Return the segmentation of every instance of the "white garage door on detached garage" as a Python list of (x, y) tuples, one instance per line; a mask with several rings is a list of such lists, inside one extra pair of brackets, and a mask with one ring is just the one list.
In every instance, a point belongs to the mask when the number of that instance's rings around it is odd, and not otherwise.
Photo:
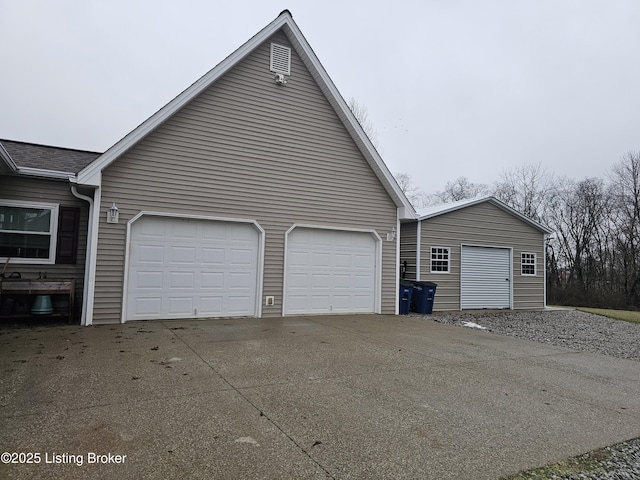
[(260, 259), (261, 233), (255, 224), (249, 223), (149, 215), (143, 215), (133, 221), (130, 226), (129, 258), (126, 289), (125, 320), (176, 318), (252, 316), (258, 315), (258, 274)]
[(462, 245), (461, 250), (461, 309), (511, 309), (511, 249), (477, 246), (470, 246)]
[(284, 315), (342, 313), (378, 313), (380, 284), (378, 266), (380, 262), (380, 238), (373, 232), (350, 231), (303, 227), (296, 227), (288, 232), (286, 244)]

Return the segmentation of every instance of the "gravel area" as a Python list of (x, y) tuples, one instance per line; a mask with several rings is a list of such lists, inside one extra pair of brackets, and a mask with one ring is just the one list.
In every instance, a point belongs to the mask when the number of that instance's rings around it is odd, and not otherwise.
[(462, 326), (466, 322), (474, 323), (490, 332), (517, 337), (539, 342), (561, 346), (573, 349), (640, 361), (640, 324), (631, 323), (569, 309), (561, 310), (529, 311), (490, 311), (468, 312), (439, 312), (423, 317), (437, 322)]
[[(526, 311), (436, 312), (423, 318), (441, 323), (481, 329), (494, 333), (512, 336), (543, 343), (566, 347), (572, 349), (608, 355), (631, 360), (640, 361), (640, 324), (625, 322), (574, 310)], [(522, 473), (512, 479), (605, 480), (640, 479), (640, 437), (570, 459), (565, 462)]]

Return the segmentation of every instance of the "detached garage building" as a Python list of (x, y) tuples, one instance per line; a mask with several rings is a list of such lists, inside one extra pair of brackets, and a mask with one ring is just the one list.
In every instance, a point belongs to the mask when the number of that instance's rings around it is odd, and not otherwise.
[(483, 197), (432, 207), (424, 210), (418, 220), (403, 223), (401, 229), (401, 260), (405, 279), (435, 282), (438, 286), (433, 310), (489, 309), (540, 309), (546, 307), (545, 272), (545, 236), (552, 232), (538, 223), (522, 215), (496, 198)]

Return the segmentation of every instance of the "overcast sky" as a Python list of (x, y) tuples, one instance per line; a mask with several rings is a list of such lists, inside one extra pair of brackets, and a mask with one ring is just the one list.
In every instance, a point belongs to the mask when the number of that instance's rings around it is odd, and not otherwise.
[(104, 151), (128, 133), (288, 8), (295, 20), (346, 101), (353, 96), (365, 108), (376, 129), (381, 152), (391, 172), (410, 172), (416, 184), (428, 193), (442, 189), (445, 183), (462, 175), (477, 183), (493, 183), (505, 168), (540, 162), (549, 172), (578, 179), (588, 176), (604, 177), (607, 169), (629, 151), (640, 151), (640, 0), (504, 0), (326, 1), (290, 0), (286, 2), (187, 0), (177, 1), (155, 0), (0, 0), (0, 138), (89, 150)]

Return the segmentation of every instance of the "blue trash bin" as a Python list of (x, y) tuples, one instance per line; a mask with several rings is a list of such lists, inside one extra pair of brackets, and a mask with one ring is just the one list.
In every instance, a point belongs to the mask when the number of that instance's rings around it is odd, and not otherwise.
[(409, 314), (412, 297), (413, 291), (413, 284), (409, 283), (400, 283), (400, 295), (399, 314), (404, 315)]
[(423, 314), (432, 314), (435, 296), (437, 284), (430, 282), (415, 282), (412, 300), (412, 309), (418, 313)]
[(423, 288), (419, 282), (414, 282), (413, 287), (413, 292), (411, 300), (410, 311), (420, 313), (425, 308), (423, 304), (424, 303), (423, 292)]

